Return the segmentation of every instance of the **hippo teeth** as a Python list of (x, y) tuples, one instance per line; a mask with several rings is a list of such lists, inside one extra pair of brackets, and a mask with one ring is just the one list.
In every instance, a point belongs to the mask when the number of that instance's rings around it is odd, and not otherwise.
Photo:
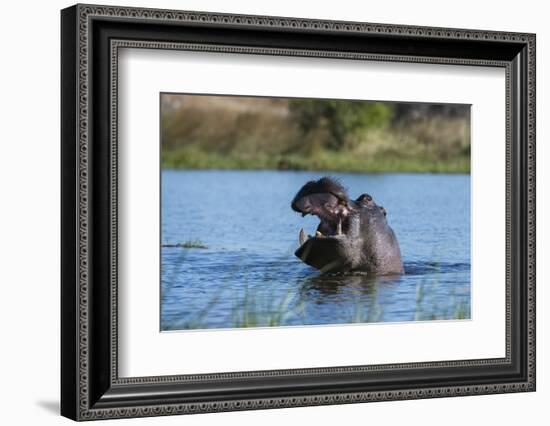
[(316, 231), (316, 237), (322, 237), (324, 236), (320, 231)]
[(300, 245), (303, 245), (305, 243), (306, 239), (305, 231), (302, 227), (299, 234), (299, 239)]
[(337, 227), (337, 235), (342, 235), (342, 223), (341, 219), (339, 219)]

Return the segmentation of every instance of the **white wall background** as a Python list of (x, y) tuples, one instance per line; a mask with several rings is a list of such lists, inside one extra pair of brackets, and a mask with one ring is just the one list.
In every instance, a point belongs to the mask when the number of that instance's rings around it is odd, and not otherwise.
[[(68, 424), (68, 420), (58, 416), (59, 392), (59, 120), (59, 10), (72, 2), (58, 0), (12, 2), (2, 4), (0, 86), (0, 260), (0, 325), (0, 395), (2, 424)], [(437, 26), (533, 32), (537, 33), (538, 175), (537, 179), (538, 325), (538, 389), (536, 393), (347, 405), (148, 419), (118, 420), (119, 424), (174, 424), (205, 425), (224, 424), (255, 425), (315, 423), (321, 426), (357, 422), (365, 424), (465, 425), (489, 422), (500, 425), (547, 424), (550, 395), (550, 358), (548, 348), (550, 325), (550, 293), (546, 287), (550, 277), (544, 261), (550, 257), (550, 238), (548, 218), (550, 211), (550, 168), (544, 166), (550, 158), (548, 142), (550, 126), (545, 118), (550, 115), (548, 84), (550, 73), (550, 34), (544, 2), (539, 0), (509, 1), (464, 1), (452, 2), (416, 0), (365, 2), (352, 1), (278, 0), (261, 1), (243, 0), (147, 0), (103, 0), (102, 4), (112, 4), (180, 9)]]

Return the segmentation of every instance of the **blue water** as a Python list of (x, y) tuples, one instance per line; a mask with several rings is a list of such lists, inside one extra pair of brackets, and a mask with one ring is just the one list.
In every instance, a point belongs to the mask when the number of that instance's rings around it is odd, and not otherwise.
[(470, 318), (470, 176), (435, 174), (359, 174), (331, 173), (347, 187), (352, 198), (366, 192), (388, 211), (387, 219), (399, 239), (406, 274), (398, 277), (369, 277), (362, 275), (324, 277), (294, 256), (301, 226), (312, 235), (319, 223), (316, 217), (302, 217), (290, 209), (290, 201), (306, 180), (317, 179), (324, 174), (316, 172), (265, 171), (184, 171), (164, 170), (162, 174), (162, 244), (173, 244), (199, 239), (207, 248), (161, 247), (161, 330), (300, 325), (338, 324), (342, 323), (458, 319)]

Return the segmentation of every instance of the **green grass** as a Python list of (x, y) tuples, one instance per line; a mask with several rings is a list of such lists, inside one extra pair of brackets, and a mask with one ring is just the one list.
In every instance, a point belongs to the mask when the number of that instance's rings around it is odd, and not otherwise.
[(162, 245), (162, 247), (173, 248), (202, 249), (206, 249), (209, 247), (208, 246), (198, 239), (192, 239), (194, 240), (189, 240), (179, 243), (167, 243)]
[(224, 155), (215, 152), (207, 153), (195, 147), (183, 147), (163, 154), (161, 166), (165, 169), (203, 169), (274, 170), (296, 170), (350, 172), (365, 173), (400, 172), (425, 173), (470, 173), (470, 155), (458, 155), (446, 160), (438, 159), (428, 155), (407, 157), (382, 153), (367, 157), (347, 152), (333, 152), (324, 150), (308, 156), (303, 156), (295, 154), (287, 155), (250, 155), (238, 153), (231, 153)]
[(250, 293), (247, 288), (243, 302), (234, 305), (232, 315), (232, 328), (267, 327), (275, 327), (284, 325), (287, 320), (293, 317), (299, 316), (304, 314), (304, 305), (302, 301), (295, 302), (293, 292), (288, 292), (280, 302), (274, 304), (270, 299), (262, 304), (260, 299), (255, 295)]
[[(282, 299), (275, 301), (264, 293), (255, 293), (246, 288), (244, 298), (235, 301), (232, 310), (231, 321), (223, 328), (279, 327), (294, 324), (313, 325), (307, 322), (307, 314), (304, 300), (297, 296), (295, 291), (289, 291)], [(470, 307), (467, 300), (452, 294), (444, 304), (436, 300), (435, 295), (440, 284), (438, 279), (428, 282), (420, 281), (417, 286), (416, 299), (412, 307), (410, 321), (453, 320), (462, 320), (470, 318)], [(384, 317), (384, 305), (380, 303), (378, 295), (378, 283), (373, 283), (371, 297), (368, 304), (359, 301), (353, 305), (349, 311), (345, 312), (345, 317), (338, 323), (342, 324), (363, 323), (377, 323), (388, 322)], [(172, 329), (206, 329), (210, 328), (205, 322), (205, 318), (216, 310), (216, 306), (222, 296), (221, 290), (206, 305), (199, 313), (190, 318), (183, 318)]]
[(443, 304), (437, 301), (435, 296), (441, 284), (439, 278), (427, 282), (423, 280), (419, 281), (416, 287), (416, 305), (413, 320), (416, 321), (441, 320), (461, 320), (470, 318), (470, 304), (463, 298), (458, 298), (453, 291), (448, 299), (447, 303)]

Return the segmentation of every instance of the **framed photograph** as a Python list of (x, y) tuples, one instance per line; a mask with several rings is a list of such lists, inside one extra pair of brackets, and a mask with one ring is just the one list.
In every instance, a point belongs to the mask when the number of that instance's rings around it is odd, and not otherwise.
[(62, 156), (61, 413), (74, 420), (86, 420), (515, 392), (535, 390), (535, 34), (503, 32), (85, 5), (76, 5), (61, 11), (62, 89)]

